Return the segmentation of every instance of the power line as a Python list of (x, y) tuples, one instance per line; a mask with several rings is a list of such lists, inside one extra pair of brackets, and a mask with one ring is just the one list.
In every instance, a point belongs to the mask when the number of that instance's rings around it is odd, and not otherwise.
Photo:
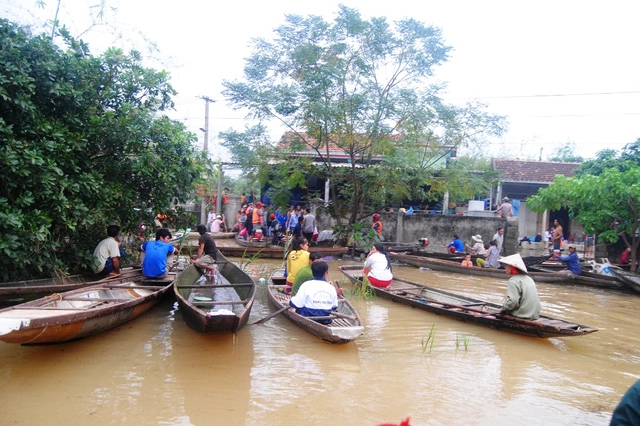
[(529, 98), (559, 97), (591, 96), (617, 95), (640, 94), (640, 91), (622, 91), (618, 92), (596, 92), (574, 93), (568, 93), (564, 94), (560, 93), (556, 94), (545, 94), (523, 95), (490, 96), (483, 96), (477, 97), (483, 99), (506, 99)]

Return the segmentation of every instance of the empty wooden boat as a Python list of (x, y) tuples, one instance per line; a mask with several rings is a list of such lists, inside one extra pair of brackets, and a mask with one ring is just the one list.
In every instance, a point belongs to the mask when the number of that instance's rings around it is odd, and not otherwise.
[(94, 335), (116, 327), (134, 319), (146, 312), (159, 302), (173, 284), (176, 274), (170, 273), (166, 279), (143, 279), (135, 281), (119, 282), (109, 281), (86, 288), (55, 294), (8, 308), (0, 310), (0, 340), (10, 343), (30, 344), (59, 343)]
[(174, 290), (179, 306), (179, 310), (188, 326), (201, 333), (236, 333), (247, 323), (256, 293), (256, 282), (237, 266), (218, 253), (217, 258), (217, 272), (215, 276), (208, 278), (204, 276), (200, 270), (193, 265), (188, 266), (180, 275), (175, 285)]
[(139, 279), (143, 277), (140, 268), (124, 268), (119, 276), (99, 278), (94, 274), (63, 275), (53, 278), (7, 282), (0, 283), (0, 305), (13, 305), (40, 298), (51, 294), (64, 292), (94, 285), (108, 281), (112, 283), (129, 281)]

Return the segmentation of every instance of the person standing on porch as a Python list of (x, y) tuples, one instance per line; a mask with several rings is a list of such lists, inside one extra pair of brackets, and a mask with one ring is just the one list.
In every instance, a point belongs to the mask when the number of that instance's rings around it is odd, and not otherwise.
[(312, 238), (317, 225), (315, 216), (311, 213), (309, 207), (304, 207), (303, 220), (301, 226), (301, 231), (303, 236), (310, 242), (312, 241)]
[(555, 250), (560, 250), (562, 245), (563, 231), (563, 229), (560, 223), (556, 218), (554, 221), (554, 228), (552, 236), (553, 248)]

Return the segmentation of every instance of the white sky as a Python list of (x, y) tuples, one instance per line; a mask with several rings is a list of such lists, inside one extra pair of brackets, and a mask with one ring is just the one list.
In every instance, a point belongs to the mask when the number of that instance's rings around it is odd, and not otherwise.
[[(123, 0), (105, 0), (118, 11), (109, 13), (109, 22), (120, 31), (93, 29), (84, 36), (95, 54), (109, 45), (131, 46), (134, 39), (138, 49), (145, 53), (138, 31), (159, 48), (150, 66), (171, 72), (172, 84), (179, 93), (173, 117), (182, 121), (203, 140), (205, 102), (199, 97), (206, 96), (218, 101), (210, 106), (210, 148), (217, 157), (215, 135), (230, 128), (242, 130), (245, 124), (243, 114), (231, 110), (221, 95), (222, 81), (241, 78), (245, 59), (250, 53), (248, 43), (252, 37), (270, 37), (272, 30), (283, 23), (285, 14), (320, 15), (332, 21), (340, 3), (359, 10), (364, 18), (387, 17), (388, 21), (409, 17), (440, 28), (445, 42), (453, 48), (449, 62), (437, 70), (436, 78), (449, 84), (444, 96), (449, 103), (462, 104), (473, 98), (487, 103), (489, 112), (507, 116), (510, 131), (498, 142), (488, 146), (487, 154), (537, 159), (541, 149), (543, 161), (559, 146), (567, 142), (575, 142), (579, 155), (591, 158), (602, 148), (618, 149), (640, 138), (640, 62), (638, 55), (640, 40), (640, 4), (637, 0), (609, 1), (572, 0), (527, 2), (507, 0), (424, 1), (408, 0), (383, 1), (375, 0), (313, 1), (291, 0), (216, 2), (211, 1)], [(34, 0), (0, 0), (0, 16), (26, 23), (42, 22), (52, 19), (57, 0), (46, 0), (45, 10), (37, 9)], [(61, 0), (62, 10), (58, 18), (76, 34), (87, 27), (88, 6), (99, 0)], [(276, 140), (284, 129), (273, 127), (272, 139)]]

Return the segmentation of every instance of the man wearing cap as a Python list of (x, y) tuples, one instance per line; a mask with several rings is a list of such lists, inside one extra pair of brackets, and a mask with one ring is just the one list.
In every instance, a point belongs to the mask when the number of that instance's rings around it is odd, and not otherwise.
[(527, 275), (527, 269), (519, 253), (509, 256), (500, 258), (499, 262), (504, 265), (507, 273), (510, 277), (507, 284), (507, 292), (504, 298), (501, 313), (521, 318), (534, 320), (539, 318), (541, 307), (540, 302), (535, 283), (531, 277)]
[(570, 273), (568, 272), (578, 275), (581, 273), (581, 268), (579, 256), (576, 252), (575, 246), (571, 245), (568, 247), (570, 253), (566, 256), (558, 256), (555, 252), (553, 257), (562, 262), (566, 263), (567, 269), (559, 272)]
[(513, 217), (513, 211), (512, 206), (509, 201), (510, 201), (508, 197), (504, 197), (502, 200), (502, 203), (499, 207), (496, 212), (502, 217)]
[(485, 249), (481, 234), (479, 234), (471, 237), (474, 242), (474, 246), (470, 246), (467, 244), (464, 245), (470, 250), (472, 255), (484, 255), (485, 253)]

